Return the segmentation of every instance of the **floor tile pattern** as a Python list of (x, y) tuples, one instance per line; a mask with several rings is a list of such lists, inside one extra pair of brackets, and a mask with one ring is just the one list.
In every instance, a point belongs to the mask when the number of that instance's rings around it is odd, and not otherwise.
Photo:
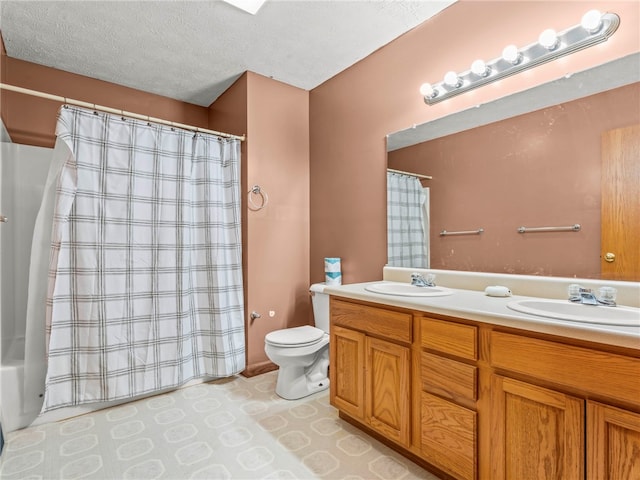
[(274, 393), (277, 372), (249, 378), (239, 376), (190, 387), (59, 422), (29, 428), (7, 434), (4, 452), (0, 458), (0, 478), (4, 480), (85, 479), (99, 480), (132, 479), (165, 479), (250, 480), (254, 479), (433, 480), (437, 478), (339, 418), (335, 409), (329, 405), (328, 390), (296, 401), (283, 400)]

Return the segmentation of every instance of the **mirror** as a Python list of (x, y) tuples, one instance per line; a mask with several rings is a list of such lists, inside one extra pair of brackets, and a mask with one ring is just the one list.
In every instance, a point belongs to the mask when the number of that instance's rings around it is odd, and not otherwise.
[[(640, 123), (640, 54), (634, 54), (593, 68), (459, 113), (388, 135), (388, 168), (434, 177), (421, 183), (430, 189), (430, 267), (440, 269), (588, 278), (611, 278), (601, 257), (609, 246), (601, 245), (601, 212), (602, 178), (607, 178), (606, 133)], [(573, 229), (518, 233), (519, 227), (571, 227), (580, 224), (580, 230)], [(637, 192), (624, 208), (638, 211), (638, 179), (629, 177)], [(617, 236), (637, 250), (637, 236), (623, 230)], [(621, 176), (640, 175), (635, 155), (633, 168)], [(441, 236), (442, 232), (476, 232), (482, 228), (482, 233)], [(630, 277), (616, 277), (620, 279), (640, 281), (640, 273), (636, 272)]]

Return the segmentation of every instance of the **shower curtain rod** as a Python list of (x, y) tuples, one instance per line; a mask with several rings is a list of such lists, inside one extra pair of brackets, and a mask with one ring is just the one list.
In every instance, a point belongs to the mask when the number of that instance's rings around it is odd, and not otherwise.
[(2, 89), (33, 96), (91, 109), (119, 115), (126, 117), (142, 120), (165, 125), (197, 132), (207, 133), (228, 138), (237, 139), (241, 141), (245, 141), (245, 135), (239, 136), (207, 129), (190, 125), (170, 121), (135, 113), (82, 101), (29, 89), (24, 88), (2, 83), (0, 83), (0, 89)]
[(387, 171), (389, 172), (407, 175), (412, 176), (423, 179), (431, 180), (433, 177), (431, 176), (419, 174), (388, 168)]

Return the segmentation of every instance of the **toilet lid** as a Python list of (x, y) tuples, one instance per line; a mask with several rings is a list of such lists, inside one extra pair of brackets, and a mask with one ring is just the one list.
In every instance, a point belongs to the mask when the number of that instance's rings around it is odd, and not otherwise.
[(321, 340), (325, 333), (323, 330), (307, 325), (305, 326), (283, 329), (272, 332), (266, 335), (265, 340), (268, 343), (272, 345), (283, 346), (303, 346), (315, 343)]

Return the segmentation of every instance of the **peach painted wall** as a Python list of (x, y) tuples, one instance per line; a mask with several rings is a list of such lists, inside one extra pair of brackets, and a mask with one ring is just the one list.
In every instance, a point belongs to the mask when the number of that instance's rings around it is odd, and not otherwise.
[[(206, 108), (134, 89), (11, 58), (2, 53), (0, 61), (0, 78), (3, 83), (88, 102), (205, 128), (208, 126), (208, 112)], [(55, 128), (58, 109), (62, 103), (0, 89), (0, 102), (2, 119), (13, 142), (46, 147), (52, 147), (55, 142)]]
[[(442, 269), (600, 278), (600, 210), (601, 134), (606, 131), (640, 123), (640, 82), (631, 85), (402, 149), (388, 153), (389, 167), (433, 176), (432, 180), (424, 181), (422, 185), (430, 187), (431, 211), (431, 268)], [(543, 226), (570, 225), (581, 224), (581, 232), (572, 233), (518, 234), (518, 226)], [(482, 235), (442, 237), (440, 231), (470, 230), (484, 227)]]
[[(264, 336), (272, 330), (305, 324), (310, 322), (309, 269), (309, 130), (308, 126), (309, 110), (308, 92), (249, 72), (248, 99), (249, 111), (247, 135), (247, 190), (257, 184), (267, 193), (269, 200), (265, 209), (247, 212), (248, 244), (248, 279), (247, 312), (256, 311), (263, 316), (248, 325), (248, 365), (259, 364), (268, 360), (264, 351)], [(275, 312), (270, 318), (269, 311)]]
[[(244, 144), (243, 191), (247, 193), (253, 185), (259, 185), (268, 196), (266, 208), (256, 211), (250, 209), (245, 195), (243, 209), (245, 297), (246, 310), (247, 362), (246, 374), (250, 375), (274, 368), (264, 352), (264, 336), (271, 331), (288, 327), (309, 324), (312, 319), (309, 292), (309, 165), (308, 92), (248, 71), (210, 107), (210, 127), (238, 132), (242, 129), (248, 135)], [(262, 317), (251, 322), (248, 317), (252, 311), (258, 312)], [(262, 199), (253, 196), (254, 203), (260, 205)]]
[[(243, 207), (244, 251), (245, 298), (247, 317), (247, 375), (274, 368), (264, 352), (264, 336), (271, 331), (310, 323), (312, 319), (309, 292), (309, 165), (308, 92), (248, 71), (210, 107), (210, 127), (238, 131), (243, 128), (247, 134), (243, 170), (243, 191), (247, 193), (253, 185), (259, 185), (268, 196), (267, 207), (257, 211), (250, 210), (246, 200)], [(247, 316), (254, 310), (262, 317), (252, 321)], [(254, 203), (261, 205), (261, 199), (253, 196)], [(247, 113), (240, 119), (242, 111)]]
[[(322, 259), (326, 256), (343, 257), (343, 275), (345, 283), (380, 279), (386, 258), (386, 168), (385, 135), (453, 113), (560, 77), (568, 72), (583, 70), (640, 50), (640, 2), (582, 1), (578, 2), (534, 1), (468, 1), (462, 0), (310, 92), (311, 164), (311, 239), (310, 266), (312, 283), (323, 279)], [(619, 13), (622, 23), (614, 36), (602, 44), (431, 106), (425, 105), (418, 91), (422, 82), (438, 82), (447, 70), (466, 70), (475, 58), (491, 59), (497, 57), (507, 43), (526, 45), (536, 40), (541, 30), (552, 27), (561, 30), (577, 23), (585, 12), (592, 8)]]
[[(209, 108), (209, 128), (219, 131), (242, 135), (246, 134), (248, 110), (247, 103), (247, 74), (245, 73), (216, 100)], [(243, 287), (245, 303), (245, 326), (248, 322), (247, 303), (247, 291), (248, 271), (247, 262), (248, 252), (247, 245), (248, 241), (247, 226), (247, 204), (246, 197), (242, 195), (241, 217), (243, 245), (242, 254), (243, 276)], [(241, 143), (241, 192), (247, 192), (247, 140)], [(245, 345), (249, 344), (248, 329), (245, 329)], [(244, 355), (246, 359), (248, 352), (248, 348)]]

